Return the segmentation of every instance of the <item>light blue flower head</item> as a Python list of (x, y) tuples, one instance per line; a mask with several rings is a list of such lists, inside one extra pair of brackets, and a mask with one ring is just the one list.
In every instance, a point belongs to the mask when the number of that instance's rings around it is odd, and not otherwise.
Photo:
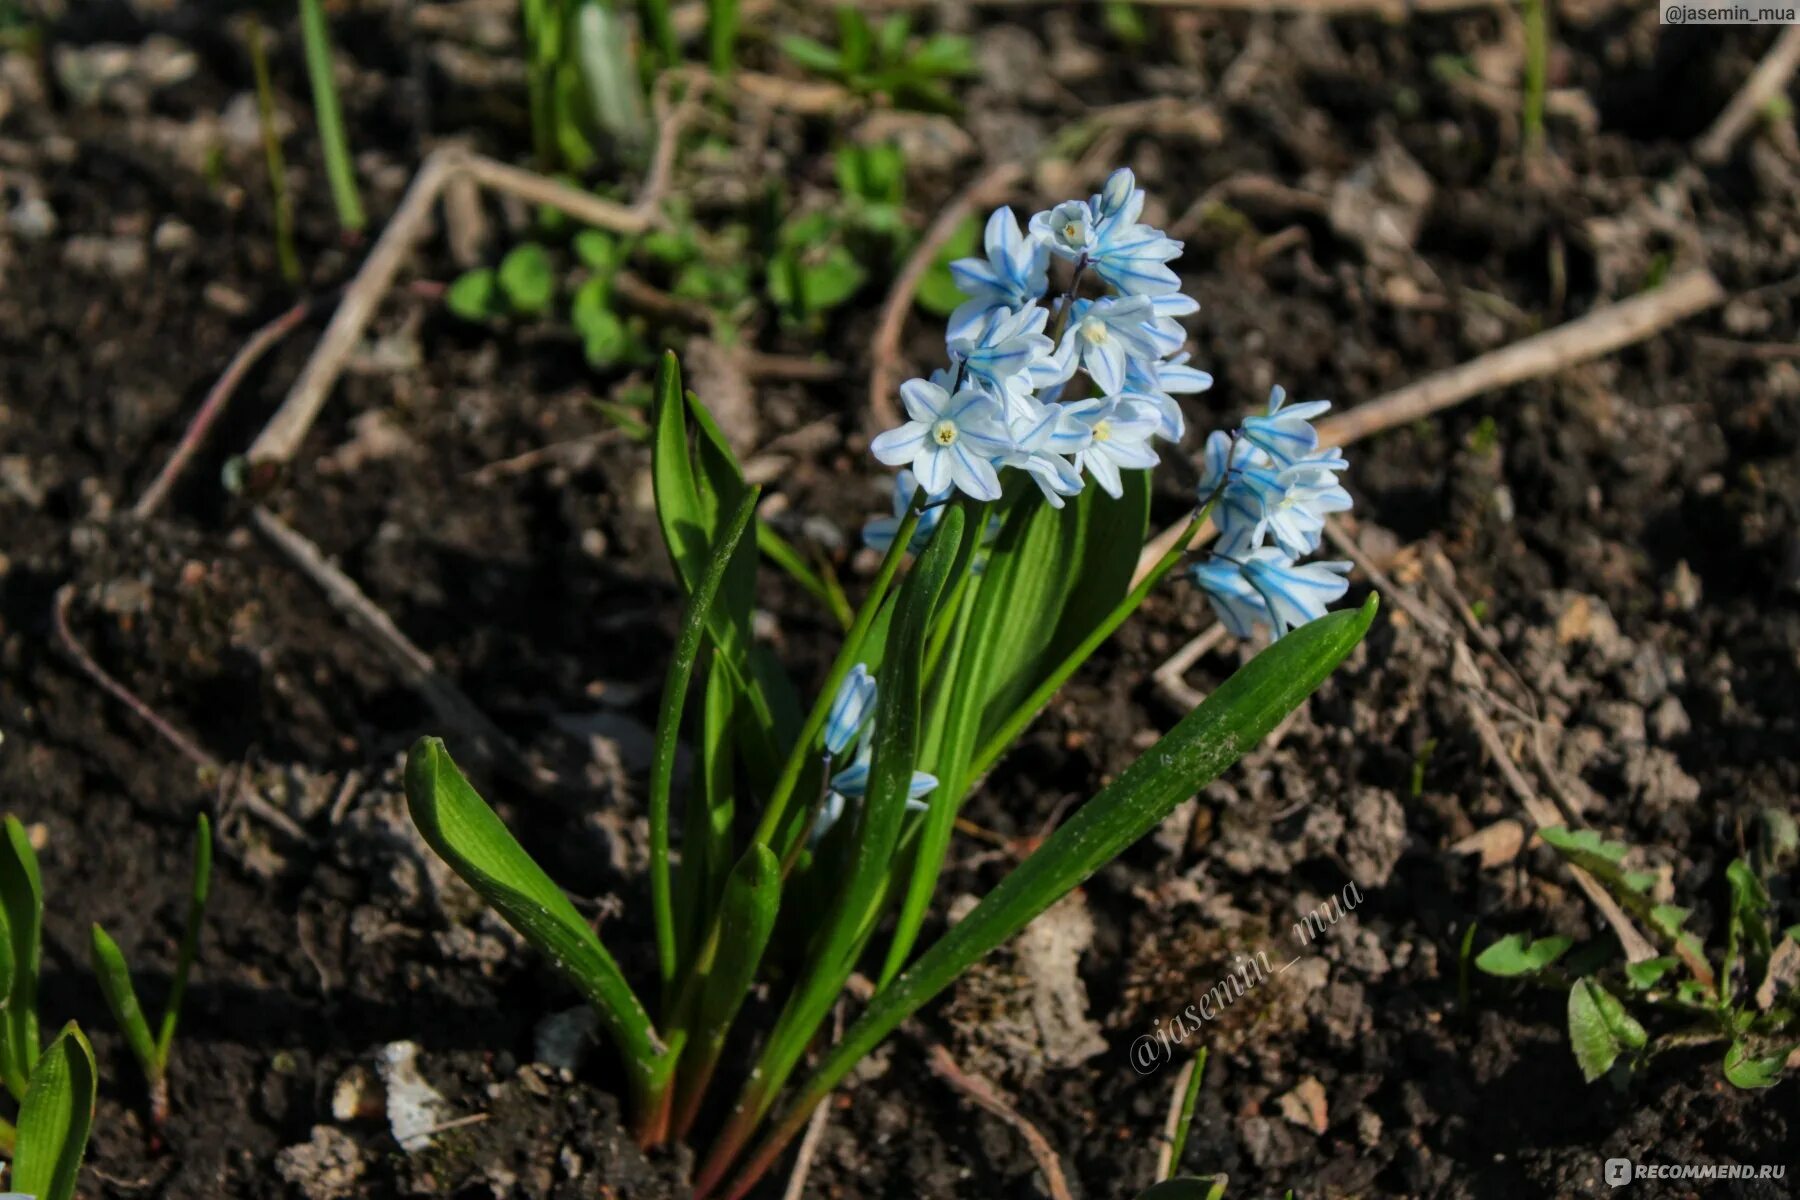
[(1316, 401), (1287, 406), (1285, 389), (1277, 385), (1272, 389), (1266, 415), (1247, 417), (1242, 424), (1243, 436), (1282, 466), (1287, 466), (1311, 453), (1318, 445), (1318, 434), (1310, 421), (1330, 409), (1330, 401)]
[(963, 258), (950, 263), (951, 279), (968, 299), (951, 315), (946, 337), (951, 341), (970, 336), (975, 323), (998, 307), (1015, 311), (1042, 298), (1047, 290), (1050, 249), (1040, 238), (1026, 236), (1010, 208), (1000, 207), (991, 214), (986, 225), (984, 241), (985, 258)]
[(891, 466), (911, 466), (921, 486), (932, 495), (947, 491), (952, 486), (978, 500), (998, 500), (1002, 491), (992, 460), (1013, 449), (1000, 401), (984, 390), (970, 387), (951, 395), (941, 385), (916, 378), (901, 385), (901, 396), (910, 420), (898, 428), (879, 435), (871, 442), (871, 450), (880, 461)]
[(834, 757), (842, 754), (854, 741), (873, 711), (877, 688), (876, 681), (864, 663), (857, 663), (842, 681), (828, 711), (824, 739), (827, 752)]

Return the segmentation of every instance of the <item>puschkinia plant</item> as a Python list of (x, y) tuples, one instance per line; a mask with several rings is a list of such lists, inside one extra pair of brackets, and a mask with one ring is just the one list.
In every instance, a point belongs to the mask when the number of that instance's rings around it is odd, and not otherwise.
[[(946, 367), (899, 389), (908, 420), (872, 442), (873, 455), (899, 471), (894, 511), (864, 528), (882, 558), (823, 677), (803, 694), (752, 630), (758, 548), (784, 545), (754, 522), (757, 497), (699, 398), (683, 391), (672, 354), (658, 377), (651, 470), (660, 524), (687, 602), (664, 684), (647, 795), (650, 911), (659, 979), (644, 1000), (589, 926), (471, 788), (437, 739), (421, 739), (408, 761), (407, 788), (413, 818), (432, 847), (584, 993), (623, 1059), (639, 1141), (648, 1146), (710, 1128), (695, 1195), (743, 1196), (842, 1077), (906, 1017), (1132, 843), (1254, 745), (1311, 692), (1364, 635), (1375, 610), (1324, 614), (1345, 589), (1344, 564), (1298, 562), (1317, 547), (1325, 514), (1347, 506), (1340, 454), (1321, 450), (1311, 421), (1325, 406), (1282, 403), (1207, 442), (1198, 505), (1180, 540), (1135, 582), (1150, 512), (1149, 471), (1186, 430), (1177, 395), (1205, 390), (1211, 378), (1187, 364), (1178, 317), (1197, 311), (1169, 266), (1182, 247), (1140, 220), (1145, 197), (1122, 170), (1093, 198), (1057, 205), (1023, 225), (1005, 208), (988, 220), (985, 255), (952, 268), (968, 300), (949, 319)], [(1176, 566), (1214, 513), (1222, 536), (1195, 578), (1234, 633), (1266, 626), (1272, 641), (1105, 789), (1078, 808), (961, 921), (918, 950), (959, 810), (1065, 681)], [(873, 998), (833, 1047), (819, 1034), (854, 971), (873, 981)], [(730, 1061), (721, 1056), (742, 1004), (761, 979), (775, 1008)], [(676, 746), (684, 727), (696, 753), (675, 820)], [(736, 1096), (707, 1104), (716, 1075), (736, 1080)], [(824, 1054), (801, 1083), (791, 1079), (810, 1047)]]

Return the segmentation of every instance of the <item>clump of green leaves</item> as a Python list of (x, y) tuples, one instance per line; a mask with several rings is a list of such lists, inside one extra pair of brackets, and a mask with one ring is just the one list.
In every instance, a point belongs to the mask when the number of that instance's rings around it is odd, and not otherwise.
[(166, 1123), (169, 1111), (168, 1069), (176, 1029), (191, 967), (197, 955), (204, 913), (210, 894), (212, 867), (212, 842), (210, 822), (203, 813), (198, 817), (194, 845), (194, 862), (185, 927), (161, 1019), (154, 1036), (137, 995), (128, 966), (116, 943), (97, 922), (91, 929), (91, 960), (109, 1007), (145, 1077), (149, 1093), (151, 1122), (157, 1128)]
[[(622, 315), (614, 295), (615, 279), (624, 265), (631, 243), (598, 229), (584, 229), (569, 242), (567, 254), (538, 242), (525, 242), (510, 249), (496, 266), (470, 269), (451, 283), (444, 300), (451, 312), (465, 320), (482, 323), (540, 318), (561, 306), (583, 346), (584, 357), (597, 370), (649, 361), (643, 322)], [(578, 265), (578, 281), (571, 291), (563, 287), (570, 254)]]
[(37, 1000), (44, 904), (39, 865), (26, 828), (15, 817), (7, 816), (0, 834), (0, 1001), (0, 1080), (19, 1104), (15, 1123), (0, 1119), (0, 1148), (12, 1153), (11, 1188), (42, 1200), (71, 1200), (91, 1123), (96, 1091), (96, 1071), (92, 1051), (78, 1027), (72, 1021), (46, 1049), (40, 1045)]
[(1776, 1083), (1789, 1056), (1800, 1047), (1800, 924), (1776, 932), (1768, 880), (1795, 857), (1797, 840), (1793, 817), (1771, 808), (1762, 815), (1762, 838), (1751, 858), (1733, 860), (1724, 873), (1728, 890), (1724, 945), (1710, 950), (1687, 926), (1692, 910), (1652, 899), (1656, 876), (1624, 867), (1630, 847), (1603, 839), (1592, 830), (1543, 829), (1540, 836), (1567, 861), (1591, 874), (1665, 951), (1640, 962), (1619, 962), (1604, 945), (1575, 949), (1571, 938), (1557, 936), (1533, 940), (1515, 933), (1490, 944), (1475, 960), (1476, 967), (1493, 976), (1531, 979), (1568, 990), (1568, 1034), (1578, 1064), (1589, 1082), (1615, 1071), (1629, 1071), (1656, 1053), (1681, 1046), (1725, 1042), (1724, 1077), (1740, 1088), (1762, 1088)]
[(894, 13), (875, 25), (860, 10), (847, 6), (837, 9), (838, 39), (836, 47), (798, 34), (781, 37), (779, 47), (796, 64), (833, 79), (859, 95), (883, 97), (898, 106), (953, 113), (959, 108), (948, 83), (975, 72), (972, 46), (967, 38), (947, 33), (937, 33), (915, 40), (909, 16)]

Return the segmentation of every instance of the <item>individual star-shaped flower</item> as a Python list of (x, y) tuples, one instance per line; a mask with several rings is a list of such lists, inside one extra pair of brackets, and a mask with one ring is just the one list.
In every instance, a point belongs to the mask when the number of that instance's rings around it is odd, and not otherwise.
[(979, 388), (966, 388), (951, 395), (941, 385), (916, 378), (901, 385), (900, 392), (910, 420), (897, 428), (877, 435), (870, 448), (879, 461), (891, 466), (910, 466), (922, 487), (933, 496), (953, 486), (978, 500), (997, 500), (1002, 488), (992, 460), (1013, 449), (999, 399)]

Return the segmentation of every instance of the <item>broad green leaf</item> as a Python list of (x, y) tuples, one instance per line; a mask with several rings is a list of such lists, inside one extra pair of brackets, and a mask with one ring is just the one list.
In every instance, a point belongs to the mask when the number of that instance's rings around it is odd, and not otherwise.
[(1779, 1081), (1787, 1058), (1796, 1046), (1790, 1045), (1766, 1054), (1758, 1054), (1743, 1039), (1733, 1041), (1723, 1060), (1723, 1070), (1726, 1077), (1734, 1086), (1744, 1089), (1759, 1089), (1772, 1086)]
[(589, 269), (599, 274), (609, 274), (621, 265), (625, 258), (624, 244), (614, 235), (595, 229), (585, 229), (575, 235), (571, 244), (579, 261)]
[(665, 998), (670, 1000), (680, 963), (670, 865), (670, 833), (671, 793), (677, 747), (687, 691), (714, 605), (746, 528), (753, 516), (759, 489), (751, 488), (744, 492), (719, 534), (702, 577), (691, 593), (665, 677), (655, 737), (647, 803), (650, 838), (650, 869), (657, 942)]
[(733, 756), (736, 688), (717, 653), (708, 656), (700, 728), (700, 764), (687, 802), (682, 833), (682, 850), (676, 894), (678, 928), (685, 931), (684, 957), (705, 938), (732, 865), (737, 788)]
[(5, 926), (11, 940), (12, 982), (0, 1020), (0, 1035), (5, 1043), (3, 1061), (6, 1086), (17, 1096), (22, 1096), (40, 1051), (37, 1000), (43, 916), (43, 896), (36, 855), (24, 826), (14, 816), (5, 817), (4, 838), (0, 840), (0, 903), (6, 911)]
[[(682, 391), (679, 365), (672, 353), (666, 353), (657, 379), (653, 438), (652, 479), (659, 520), (674, 569), (689, 594), (697, 585), (723, 520), (748, 491), (732, 453), (700, 402)], [(751, 629), (757, 553), (753, 539), (740, 542), (708, 622), (708, 630), (744, 700), (746, 715), (739, 726), (746, 761), (759, 782), (766, 783), (779, 768), (780, 757), (776, 747), (776, 705), (768, 693), (780, 678), (754, 660)], [(689, 451), (688, 418), (692, 414), (696, 431), (694, 450)]]
[(801, 289), (801, 307), (807, 315), (827, 312), (842, 304), (855, 294), (867, 277), (867, 273), (856, 255), (847, 247), (840, 244), (831, 246), (815, 258), (810, 256), (802, 262), (800, 273)]
[(1628, 981), (1633, 988), (1643, 990), (1653, 987), (1673, 968), (1679, 965), (1679, 960), (1670, 954), (1632, 963), (1627, 963), (1624, 969)]
[(911, 71), (931, 76), (959, 76), (974, 73), (975, 63), (972, 43), (966, 37), (945, 33), (938, 33), (927, 38), (907, 59), (907, 66)]
[(496, 282), (510, 309), (522, 315), (539, 315), (547, 309), (553, 297), (556, 283), (555, 269), (546, 250), (535, 243), (525, 243), (514, 248), (505, 255), (497, 269)]
[(92, 965), (110, 1009), (133, 1054), (137, 1059), (147, 1079), (154, 1081), (161, 1071), (154, 1039), (138, 999), (125, 959), (114, 941), (98, 923), (91, 928), (91, 951)]
[(1568, 1024), (1571, 1046), (1585, 1079), (1590, 1083), (1608, 1072), (1623, 1051), (1641, 1049), (1647, 1041), (1646, 1031), (1625, 1009), (1619, 1000), (1594, 980), (1585, 978), (1576, 981), (1570, 992), (1568, 1006)]
[(467, 782), (439, 738), (424, 737), (414, 745), (408, 757), (405, 780), (409, 811), (424, 840), (454, 871), (583, 993), (641, 1082), (650, 1079), (664, 1050), (646, 1011), (597, 936), (566, 897), (512, 836), (498, 817)]
[(1597, 831), (1590, 829), (1571, 830), (1562, 826), (1549, 826), (1540, 830), (1540, 835), (1545, 842), (1566, 855), (1573, 853), (1584, 853), (1596, 856), (1615, 865), (1619, 863), (1629, 851), (1629, 847), (1618, 843), (1610, 843), (1603, 840)]
[(483, 267), (465, 272), (451, 283), (445, 293), (445, 304), (454, 315), (472, 322), (484, 321), (497, 314), (499, 294), (495, 273), (492, 268)]
[(1155, 827), (1167, 814), (1240, 758), (1307, 697), (1360, 641), (1374, 619), (1378, 602), (1372, 594), (1359, 611), (1333, 613), (1284, 636), (1235, 673), (1103, 791), (1078, 809), (969, 913), (874, 999), (800, 1090), (739, 1178), (760, 1174), (836, 1084), (891, 1031), (983, 957)]
[(42, 1200), (72, 1200), (91, 1127), (97, 1088), (97, 1072), (92, 1049), (76, 1024), (71, 1022), (43, 1053), (32, 1072), (18, 1115), (11, 1181), (13, 1191)]
[(1475, 959), (1475, 965), (1486, 973), (1503, 977), (1511, 977), (1537, 973), (1561, 957), (1572, 944), (1572, 939), (1562, 936), (1553, 936), (1533, 941), (1520, 934), (1511, 934), (1490, 945)]

